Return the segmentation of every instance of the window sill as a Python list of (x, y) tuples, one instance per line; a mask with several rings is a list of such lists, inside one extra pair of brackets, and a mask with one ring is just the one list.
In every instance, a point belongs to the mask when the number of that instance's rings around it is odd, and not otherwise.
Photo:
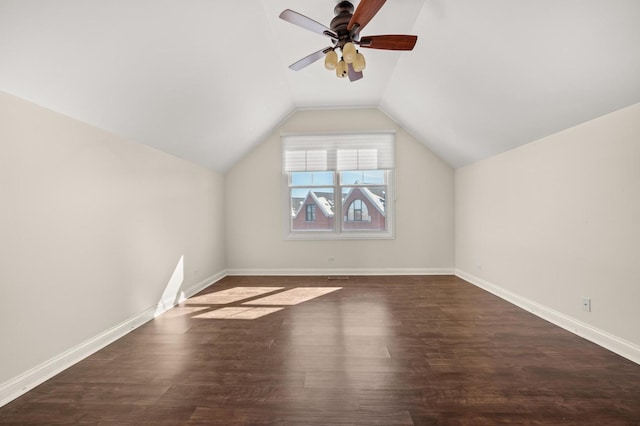
[(314, 240), (318, 241), (331, 240), (374, 240), (372, 239), (387, 240), (394, 239), (395, 237), (392, 232), (378, 232), (374, 233), (370, 232), (350, 232), (336, 233), (329, 231), (303, 231), (299, 232), (290, 232), (285, 236), (285, 240), (295, 241), (297, 240), (310, 241)]

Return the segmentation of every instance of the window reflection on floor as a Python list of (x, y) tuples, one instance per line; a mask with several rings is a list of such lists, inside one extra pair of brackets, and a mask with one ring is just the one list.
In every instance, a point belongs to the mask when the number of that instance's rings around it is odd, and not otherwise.
[(201, 314), (194, 317), (194, 318), (213, 319), (254, 319), (285, 309), (281, 307), (275, 308), (264, 308), (258, 307), (254, 308), (248, 307), (225, 307)]
[(190, 304), (227, 304), (246, 299), (262, 295), (268, 293), (284, 289), (284, 287), (237, 287), (212, 293), (209, 293), (187, 299), (185, 303)]
[[(342, 287), (300, 287), (289, 289), (282, 287), (236, 287), (228, 289), (196, 296), (186, 300), (182, 306), (178, 306), (166, 312), (162, 317), (171, 318), (189, 315), (193, 318), (202, 319), (242, 319), (247, 320), (256, 319), (284, 309), (288, 306), (296, 305), (342, 289)], [(228, 306), (210, 310), (214, 305), (226, 305), (240, 302), (242, 306)], [(253, 300), (246, 300), (262, 296), (270, 293), (275, 293)], [(205, 305), (203, 306), (183, 306), (185, 305)]]
[(249, 304), (252, 305), (295, 305), (318, 297), (341, 289), (341, 287), (299, 287), (255, 300), (243, 303), (245, 305)]

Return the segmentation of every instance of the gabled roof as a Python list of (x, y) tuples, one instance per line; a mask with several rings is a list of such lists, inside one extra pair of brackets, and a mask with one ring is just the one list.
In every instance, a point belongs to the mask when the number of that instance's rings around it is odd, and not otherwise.
[(382, 216), (385, 216), (385, 199), (381, 196), (374, 193), (366, 187), (352, 187), (349, 191), (344, 198), (345, 200), (349, 198), (353, 191), (357, 190), (361, 192), (370, 202)]
[(305, 199), (300, 205), (297, 211), (293, 213), (293, 217), (297, 217), (303, 209), (304, 206), (308, 204), (307, 200), (310, 199), (321, 209), (322, 213), (325, 217), (334, 217), (333, 207), (333, 203), (326, 198), (321, 196), (317, 196), (313, 191), (309, 191)]

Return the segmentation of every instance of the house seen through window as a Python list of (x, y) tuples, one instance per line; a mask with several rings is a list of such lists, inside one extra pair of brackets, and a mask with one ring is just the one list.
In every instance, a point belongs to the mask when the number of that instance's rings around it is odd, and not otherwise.
[(359, 197), (351, 203), (348, 209), (347, 218), (346, 216), (345, 221), (356, 222), (368, 221), (371, 219), (368, 215), (368, 210), (366, 204)]
[(316, 205), (314, 204), (306, 204), (306, 221), (315, 221), (316, 219)]
[(389, 238), (393, 236), (392, 206), (393, 134), (376, 134), (372, 135), (283, 136), (283, 168), (288, 196), (287, 217), (287, 238)]

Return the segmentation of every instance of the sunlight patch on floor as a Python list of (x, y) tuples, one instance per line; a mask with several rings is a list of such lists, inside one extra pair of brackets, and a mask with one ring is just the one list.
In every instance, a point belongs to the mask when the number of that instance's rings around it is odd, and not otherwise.
[[(256, 319), (281, 310), (285, 307), (299, 304), (342, 289), (342, 287), (301, 287), (285, 290), (287, 287), (236, 287), (228, 289), (196, 296), (185, 301), (184, 305), (209, 305), (205, 306), (182, 306), (171, 311), (170, 317), (197, 314), (191, 318), (208, 319)], [(238, 303), (244, 306), (228, 306), (205, 312), (200, 312), (208, 309), (214, 305), (226, 305)], [(269, 293), (274, 293), (258, 299), (242, 303), (243, 300), (258, 297)], [(267, 305), (273, 307), (253, 306), (246, 305)]]
[(255, 319), (281, 310), (285, 308), (266, 308), (236, 307), (226, 307), (194, 316), (194, 318), (209, 319)]
[(211, 304), (218, 305), (227, 304), (254, 297), (279, 290), (285, 289), (283, 287), (237, 287), (229, 289), (205, 294), (188, 299), (185, 303), (190, 304)]
[(308, 301), (326, 294), (342, 289), (342, 287), (299, 287), (255, 300), (243, 303), (243, 305), (296, 305), (300, 303)]

